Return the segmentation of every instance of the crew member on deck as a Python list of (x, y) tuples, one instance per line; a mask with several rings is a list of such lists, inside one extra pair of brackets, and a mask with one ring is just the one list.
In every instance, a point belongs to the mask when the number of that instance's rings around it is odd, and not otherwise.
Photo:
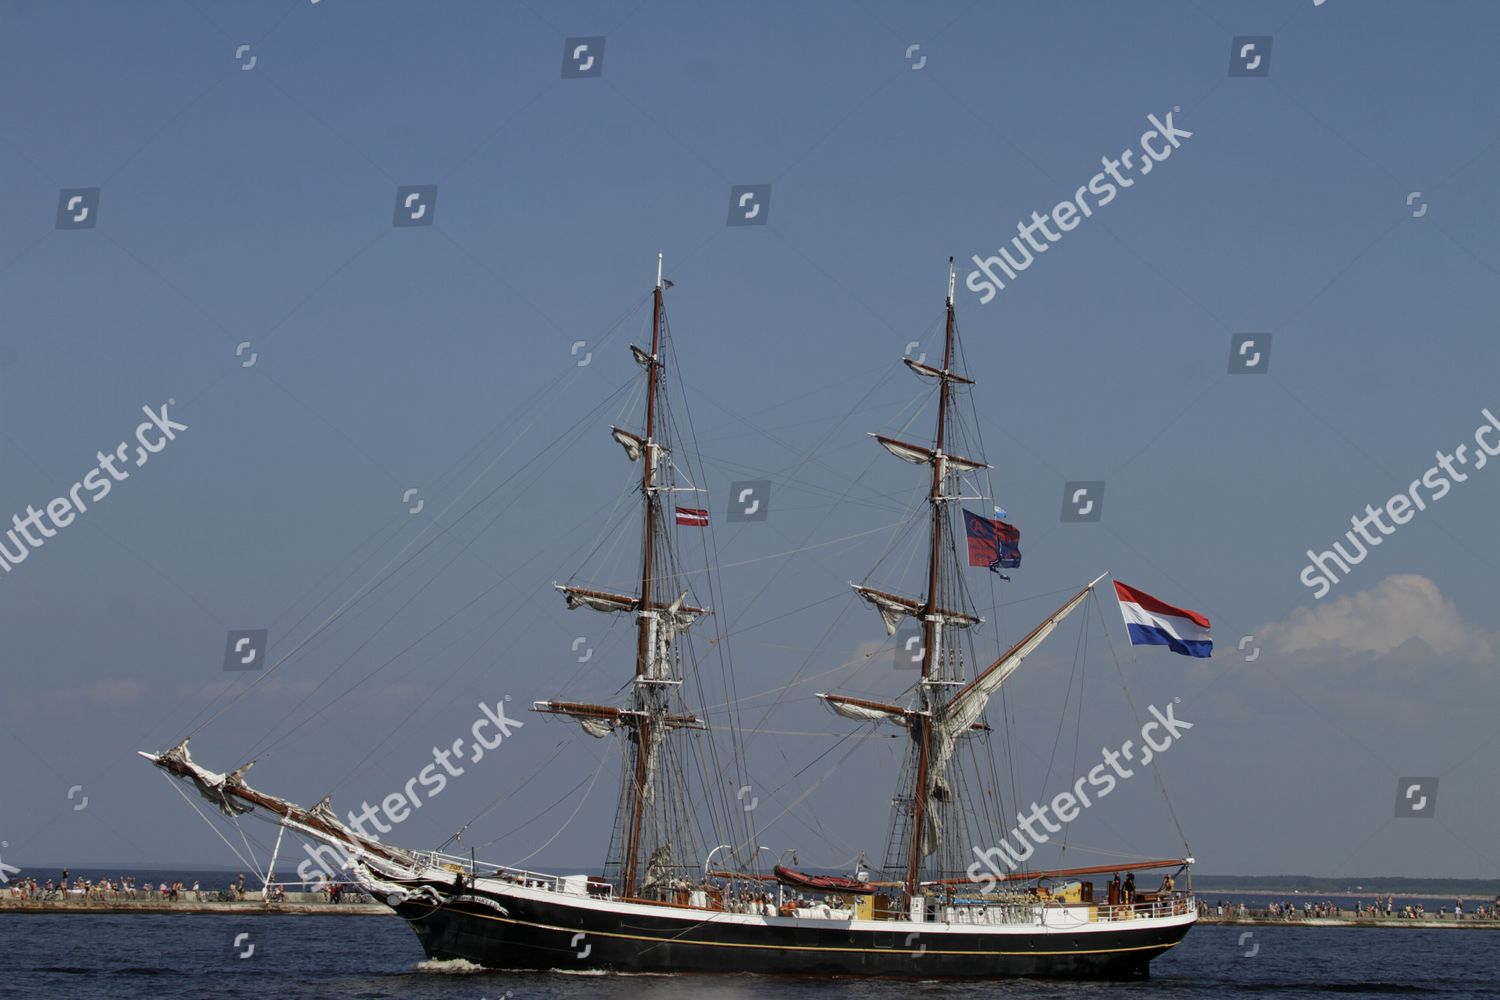
[(1165, 875), (1163, 879), (1161, 891), (1166, 894), (1172, 893), (1175, 888), (1175, 883), (1173, 877), (1170, 872)]
[(1126, 876), (1123, 888), (1124, 896), (1124, 901), (1127, 905), (1134, 902), (1136, 891), (1134, 873), (1129, 871)]
[(1108, 885), (1108, 903), (1111, 905), (1118, 905), (1122, 900), (1122, 895), (1121, 880), (1118, 872), (1115, 872), (1111, 881)]

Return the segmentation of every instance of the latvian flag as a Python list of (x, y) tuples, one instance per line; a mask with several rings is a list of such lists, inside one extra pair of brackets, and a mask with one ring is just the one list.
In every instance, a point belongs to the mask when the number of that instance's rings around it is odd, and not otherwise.
[(1114, 584), (1131, 645), (1166, 645), (1172, 652), (1195, 657), (1210, 657), (1212, 649), (1209, 620), (1197, 612), (1172, 606), (1146, 593), (1117, 581)]
[(677, 507), (675, 513), (675, 521), (678, 526), (706, 527), (709, 522), (709, 513), (707, 509), (699, 509), (683, 507)]

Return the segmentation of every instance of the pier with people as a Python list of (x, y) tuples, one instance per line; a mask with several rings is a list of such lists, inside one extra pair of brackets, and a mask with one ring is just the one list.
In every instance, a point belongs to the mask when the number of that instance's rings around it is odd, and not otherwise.
[(149, 877), (128, 875), (89, 877), (76, 877), (66, 868), (50, 878), (39, 875), (9, 879), (0, 889), (0, 912), (151, 913), (229, 912), (358, 914), (390, 914), (389, 908), (347, 884), (337, 882), (285, 883), (262, 877), (247, 884), (246, 874), (226, 875), (223, 882), (210, 884), (205, 878), (165, 878), (158, 872)]

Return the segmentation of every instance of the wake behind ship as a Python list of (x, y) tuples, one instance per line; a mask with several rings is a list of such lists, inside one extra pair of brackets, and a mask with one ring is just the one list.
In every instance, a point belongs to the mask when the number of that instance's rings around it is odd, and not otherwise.
[[(690, 629), (713, 614), (684, 581), (706, 578), (683, 567), (677, 528), (700, 532), (707, 519), (694, 449), (683, 447), (667, 394), (670, 339), (659, 259), (646, 347), (630, 348), (645, 385), (639, 429), (610, 428), (631, 463), (639, 463), (640, 557), (629, 589), (571, 582), (557, 587), (569, 607), (625, 617), (635, 625), (635, 659), (623, 705), (552, 699), (535, 702), (535, 712), (575, 720), (589, 737), (615, 740), (623, 756), (615, 815), (602, 874), (544, 874), (438, 852), (408, 851), (368, 838), (341, 822), (326, 799), (310, 810), (254, 789), (243, 781), (248, 764), (226, 775), (193, 762), (186, 742), (146, 759), (193, 786), (232, 820), (254, 813), (293, 833), (338, 849), (354, 882), (405, 918), (431, 959), (465, 959), (492, 968), (660, 972), (737, 972), (915, 978), (1140, 978), (1153, 958), (1180, 942), (1197, 917), (1188, 856), (1054, 871), (1015, 871), (980, 882), (971, 875), (973, 845), (996, 844), (1004, 834), (985, 709), (1006, 678), (1090, 595), (1099, 579), (1082, 588), (998, 659), (978, 656), (972, 634), (980, 623), (957, 554), (962, 501), (991, 499), (978, 435), (959, 405), (975, 383), (960, 369), (950, 259), (941, 367), (906, 357), (906, 367), (936, 390), (936, 427), (930, 443), (874, 436), (891, 455), (930, 470), (925, 500), (911, 518), (923, 544), (919, 597), (866, 581), (853, 591), (876, 610), (889, 636), (909, 620), (921, 639), (919, 677), (899, 702), (828, 693), (817, 696), (840, 717), (866, 726), (892, 726), (906, 741), (883, 864), (872, 873), (860, 862), (846, 875), (817, 874), (779, 863), (766, 871), (751, 818), (723, 790), (745, 785), (737, 738), (720, 744), (684, 696), (699, 664)], [(1112, 872), (1154, 870), (1184, 874), (1182, 891), (1169, 878), (1160, 892), (1096, 892), (1094, 879)], [(722, 842), (707, 851), (702, 829)]]

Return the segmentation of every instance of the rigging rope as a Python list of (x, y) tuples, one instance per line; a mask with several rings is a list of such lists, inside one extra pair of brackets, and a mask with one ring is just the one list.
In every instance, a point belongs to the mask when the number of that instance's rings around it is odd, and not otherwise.
[[(535, 850), (508, 867), (517, 867), (529, 860), (552, 843), (571, 823), (586, 802), (594, 784), (604, 767), (606, 756), (601, 754), (597, 768), (588, 780), (588, 787), (579, 799), (578, 804), (560, 828), (546, 841)], [(580, 786), (576, 786), (546, 810), (533, 817), (533, 821), (563, 801)], [(495, 839), (500, 840), (518, 831), (514, 830)], [(493, 840), (482, 846), (487, 846), (497, 841)], [(525, 824), (516, 830), (524, 828)]]
[(572, 739), (563, 739), (558, 742), (553, 756), (532, 771), (530, 775), (514, 788), (498, 795), (462, 826), (447, 840), (442, 843), (436, 850), (441, 851), (451, 844), (461, 840), (461, 836), (476, 822), (483, 817), (501, 801), (514, 795), (529, 784), (549, 767), (565, 749), (573, 744)]
[[(1186, 854), (1191, 857), (1191, 849), (1184, 831), (1173, 807), (1160, 772), (1156, 756), (1149, 765), (1160, 790), (1170, 815), (1184, 846)], [(1106, 642), (1110, 650), (1117, 674), (1120, 678), (1122, 687), (1138, 728), (1141, 726), (1141, 719), (1130, 693), (1112, 643)], [(1092, 602), (1102, 625), (1108, 633), (1099, 599), (1091, 592)]]
[[(180, 794), (183, 798), (235, 855), (245, 866), (253, 871), (257, 870), (253, 861), (247, 860), (219, 829), (217, 825), (213, 823), (170, 775), (163, 771), (162, 776), (172, 788)], [(248, 843), (245, 849), (249, 850)]]

